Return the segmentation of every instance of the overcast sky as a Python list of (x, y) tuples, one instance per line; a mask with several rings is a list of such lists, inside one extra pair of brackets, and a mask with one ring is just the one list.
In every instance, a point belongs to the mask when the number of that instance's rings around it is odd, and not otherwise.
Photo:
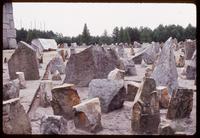
[(196, 27), (196, 6), (193, 4), (145, 4), (123, 3), (13, 3), (13, 7), (15, 26), (18, 30), (22, 27), (26, 28), (34, 28), (42, 30), (51, 30), (55, 32), (61, 33), (65, 36), (76, 36), (82, 32), (84, 24), (86, 22), (89, 29), (91, 35), (102, 35), (105, 29), (107, 30), (108, 34), (111, 34), (114, 27), (118, 26), (119, 27), (141, 27), (139, 26), (149, 27), (152, 29), (156, 28), (160, 24), (167, 25), (171, 24), (180, 25), (186, 27), (189, 23)]

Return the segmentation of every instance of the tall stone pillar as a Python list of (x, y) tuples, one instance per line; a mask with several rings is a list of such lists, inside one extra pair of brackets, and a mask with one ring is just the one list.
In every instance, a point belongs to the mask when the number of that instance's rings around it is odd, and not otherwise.
[(16, 30), (14, 24), (13, 14), (13, 10), (12, 3), (4, 3), (3, 8), (3, 49), (8, 49), (15, 48), (17, 47), (16, 38)]

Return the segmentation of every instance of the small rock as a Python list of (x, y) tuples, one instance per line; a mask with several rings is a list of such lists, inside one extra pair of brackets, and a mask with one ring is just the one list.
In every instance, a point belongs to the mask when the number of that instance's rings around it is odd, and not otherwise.
[(117, 80), (124, 79), (125, 71), (123, 70), (121, 70), (117, 68), (116, 68), (108, 74), (108, 79), (113, 80)]
[(174, 135), (175, 134), (175, 130), (173, 130), (173, 128), (169, 125), (171, 124), (164, 124), (160, 123), (158, 133), (161, 135)]
[(46, 115), (42, 117), (40, 126), (40, 130), (41, 134), (67, 134), (67, 120), (63, 117), (62, 116), (48, 115), (48, 116)]
[(25, 79), (24, 74), (23, 72), (16, 72), (18, 80), (19, 80), (20, 89), (22, 89), (26, 88), (26, 83)]
[(54, 115), (61, 115), (66, 119), (72, 119), (74, 116), (73, 110), (73, 106), (74, 106), (80, 103), (80, 98), (77, 92), (78, 91), (73, 88), (74, 85), (72, 84), (66, 84), (65, 82), (65, 84), (58, 86), (55, 87), (51, 90), (52, 94), (52, 98), (51, 105), (53, 109)]
[(73, 106), (73, 108), (75, 112), (75, 117), (74, 121), (76, 128), (77, 128), (88, 131), (94, 133), (98, 132), (98, 131), (102, 130), (101, 117), (101, 110), (99, 98), (94, 98), (79, 104), (75, 106)]

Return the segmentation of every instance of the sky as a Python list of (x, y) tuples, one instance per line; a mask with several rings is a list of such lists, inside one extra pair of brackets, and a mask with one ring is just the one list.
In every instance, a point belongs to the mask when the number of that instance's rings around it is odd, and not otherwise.
[(196, 27), (196, 6), (193, 4), (158, 4), (130, 3), (13, 3), (13, 13), (15, 25), (15, 28), (19, 29), (22, 27), (26, 29), (30, 29), (51, 30), (55, 32), (61, 33), (65, 36), (76, 36), (82, 33), (84, 25), (86, 22), (91, 35), (95, 36), (97, 35), (101, 36), (106, 28), (108, 35), (111, 35), (113, 30), (115, 26), (122, 27), (135, 27), (139, 28), (141, 26), (148, 27), (152, 29), (156, 28), (159, 24), (168, 25), (172, 24), (179, 25), (186, 27), (189, 23)]

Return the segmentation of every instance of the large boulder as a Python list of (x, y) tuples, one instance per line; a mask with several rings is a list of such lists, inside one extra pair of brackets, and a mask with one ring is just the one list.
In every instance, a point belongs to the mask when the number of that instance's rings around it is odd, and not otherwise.
[(156, 89), (156, 84), (154, 79), (150, 78), (144, 78), (143, 82), (142, 82), (140, 87), (135, 97), (133, 104), (132, 113), (131, 124), (132, 130), (138, 134), (154, 134), (158, 133), (158, 128), (160, 121), (160, 117), (159, 100)]
[(31, 129), (31, 124), (27, 114), (26, 113), (23, 106), (20, 103), (20, 102), (19, 98), (13, 98), (15, 99), (6, 100), (8, 101), (3, 101), (3, 132), (7, 134), (31, 134), (32, 128)]
[(162, 49), (159, 57), (158, 60), (157, 64), (156, 64), (152, 74), (151, 77), (153, 77), (156, 82), (156, 85), (159, 86), (167, 86), (170, 94), (172, 95), (173, 90), (177, 88), (178, 87), (178, 83), (177, 78), (178, 80), (178, 74), (175, 62), (175, 58), (172, 45), (172, 38), (170, 37), (165, 43)]
[(18, 47), (12, 55), (8, 62), (8, 66), (9, 70), (10, 79), (12, 79), (12, 80), (17, 78), (16, 72), (24, 72), (25, 78), (25, 80), (38, 80), (40, 78), (39, 75), (39, 71), (38, 67), (39, 63), (37, 59), (36, 52), (31, 46), (26, 43), (22, 41), (21, 40), (18, 44)]
[(73, 107), (75, 113), (75, 117), (74, 121), (75, 125), (76, 128), (91, 132), (95, 133), (101, 130), (102, 130), (101, 117), (101, 110), (99, 98), (95, 98), (88, 100), (81, 103)]
[(7, 100), (15, 98), (18, 98), (19, 96), (20, 87), (19, 84), (19, 80), (15, 79), (17, 80), (9, 81), (3, 84), (3, 100)]
[(182, 88), (178, 88), (173, 94), (170, 101), (167, 113), (167, 118), (170, 119), (184, 118), (189, 117), (193, 107), (193, 91), (192, 89)]
[(124, 81), (122, 80), (117, 80), (99, 79), (95, 79), (91, 81), (89, 85), (89, 92), (88, 97), (91, 98), (99, 97), (101, 105), (101, 108), (102, 112), (106, 113), (114, 110), (123, 107), (123, 104), (126, 96), (126, 92), (124, 86)]
[(71, 55), (68, 62), (67, 61), (66, 70), (66, 76), (64, 82), (67, 83), (71, 83), (75, 84), (79, 86), (88, 86), (89, 82), (93, 79), (100, 78), (106, 78), (110, 71), (114, 70), (115, 68), (124, 69), (123, 64), (116, 52), (115, 50), (111, 49), (106, 49), (102, 47), (98, 46), (90, 46), (90, 47), (86, 49), (79, 53)]
[(48, 115), (48, 116), (46, 115), (41, 118), (40, 131), (41, 134), (67, 134), (67, 120), (63, 117), (62, 116)]
[(77, 92), (78, 91), (73, 88), (74, 85), (72, 84), (64, 84), (62, 85), (54, 87), (51, 91), (52, 93), (52, 98), (51, 105), (53, 109), (54, 115), (61, 115), (66, 119), (72, 119), (74, 117), (73, 106), (74, 106), (80, 103), (80, 98)]

